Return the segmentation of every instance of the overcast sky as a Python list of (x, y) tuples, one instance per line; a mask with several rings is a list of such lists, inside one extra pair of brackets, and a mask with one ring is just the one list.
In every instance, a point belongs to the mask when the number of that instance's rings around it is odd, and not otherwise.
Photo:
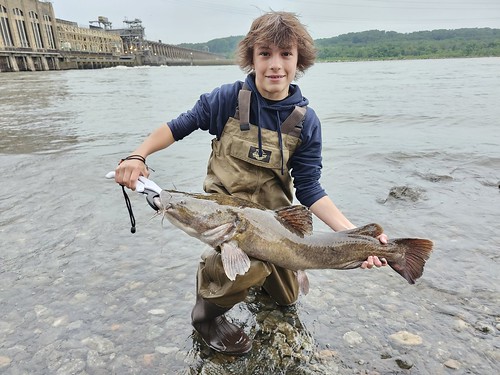
[(425, 30), (482, 27), (500, 28), (500, 0), (301, 0), (249, 1), (223, 0), (52, 0), (53, 6), (57, 18), (73, 21), (88, 28), (89, 21), (96, 20), (98, 16), (106, 16), (112, 23), (113, 28), (122, 28), (124, 19), (133, 20), (137, 18), (141, 20), (148, 40), (161, 40), (165, 43), (170, 44), (205, 42), (217, 38), (246, 34), (253, 19), (269, 9), (290, 11), (298, 14), (314, 39), (331, 37), (346, 33), (376, 29), (389, 31), (408, 32)]

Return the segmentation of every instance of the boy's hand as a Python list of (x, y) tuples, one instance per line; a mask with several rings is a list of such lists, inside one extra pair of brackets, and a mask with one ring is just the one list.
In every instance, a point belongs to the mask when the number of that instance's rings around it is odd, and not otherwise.
[[(379, 267), (388, 265), (386, 259), (382, 258), (378, 258), (377, 256), (369, 256), (368, 259), (361, 264), (360, 268), (365, 269), (370, 269), (374, 267)], [(383, 244), (387, 244), (387, 242), (388, 238), (386, 234), (382, 234), (376, 238)]]
[(146, 166), (142, 161), (138, 160), (125, 160), (119, 164), (115, 170), (115, 180), (118, 184), (123, 185), (130, 189), (135, 190), (137, 181), (140, 176), (149, 177), (149, 172)]

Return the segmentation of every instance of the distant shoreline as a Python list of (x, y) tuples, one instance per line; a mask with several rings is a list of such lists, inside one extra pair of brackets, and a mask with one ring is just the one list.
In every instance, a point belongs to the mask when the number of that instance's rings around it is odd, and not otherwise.
[[(424, 59), (459, 58), (500, 57), (500, 29), (484, 28), (463, 28), (465, 29), (421, 31), (406, 34), (389, 31), (374, 30), (344, 34), (336, 37), (314, 40), (318, 53), (318, 61), (366, 61), (389, 60)], [(203, 43), (191, 43), (178, 45), (184, 48), (208, 51), (225, 56), (230, 59), (234, 58), (234, 52), (243, 36), (233, 36), (225, 38), (216, 39)]]
[(494, 56), (450, 56), (428, 57), (408, 57), (400, 58), (402, 57), (384, 58), (358, 59), (345, 59), (329, 60), (317, 59), (315, 63), (331, 63), (352, 62), (359, 62), (382, 61), (399, 61), (430, 60), (434, 60), (457, 59), (466, 59), (489, 58), (496, 58), (500, 57), (500, 55), (496, 55)]

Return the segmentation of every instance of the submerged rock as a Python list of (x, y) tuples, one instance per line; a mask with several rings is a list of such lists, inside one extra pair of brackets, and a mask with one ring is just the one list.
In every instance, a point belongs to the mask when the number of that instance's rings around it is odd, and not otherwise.
[(406, 357), (397, 358), (395, 361), (399, 368), (408, 370), (412, 368), (414, 364), (413, 363), (409, 358), (405, 356)]
[(453, 177), (450, 175), (442, 175), (431, 173), (417, 173), (418, 176), (428, 181), (436, 183), (440, 182), (453, 181)]
[(361, 344), (363, 341), (363, 339), (361, 335), (357, 332), (353, 331), (348, 331), (350, 332), (346, 332), (343, 336), (343, 340), (350, 346), (353, 346)]
[(11, 359), (8, 357), (4, 356), (0, 356), (0, 368), (4, 368), (9, 366), (11, 362)]
[(456, 370), (460, 369), (460, 363), (457, 361), (452, 359), (448, 359), (444, 364), (445, 367)]
[(396, 186), (391, 188), (386, 199), (384, 203), (390, 200), (396, 200), (409, 201), (416, 202), (424, 197), (424, 191), (423, 189), (406, 186)]
[(416, 345), (421, 345), (423, 342), (422, 338), (419, 336), (406, 331), (400, 331), (398, 332), (393, 334), (389, 336), (389, 338), (393, 343), (401, 345), (413, 346)]

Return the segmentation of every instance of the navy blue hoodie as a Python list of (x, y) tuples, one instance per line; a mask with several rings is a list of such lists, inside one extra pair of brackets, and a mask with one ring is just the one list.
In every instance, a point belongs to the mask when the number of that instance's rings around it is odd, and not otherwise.
[[(320, 122), (314, 111), (308, 106), (300, 138), (301, 143), (294, 153), (290, 161), (290, 167), (297, 198), (301, 204), (309, 207), (326, 194), (319, 181), (321, 174), (321, 147), (322, 143)], [(237, 104), (238, 94), (243, 85), (240, 80), (232, 84), (227, 84), (215, 89), (211, 93), (203, 94), (192, 109), (167, 123), (176, 141), (180, 140), (197, 129), (208, 130), (210, 134), (220, 138), (225, 125), (230, 117), (234, 117)], [(294, 84), (290, 84), (290, 96), (280, 101), (269, 101), (262, 97), (256, 88), (254, 75), (250, 74), (246, 79), (245, 83), (252, 92), (251, 98), (250, 123), (260, 127), (278, 132), (279, 127), (291, 113), (295, 106), (307, 106), (309, 102), (302, 94), (299, 87)], [(256, 141), (260, 144), (260, 139)]]

